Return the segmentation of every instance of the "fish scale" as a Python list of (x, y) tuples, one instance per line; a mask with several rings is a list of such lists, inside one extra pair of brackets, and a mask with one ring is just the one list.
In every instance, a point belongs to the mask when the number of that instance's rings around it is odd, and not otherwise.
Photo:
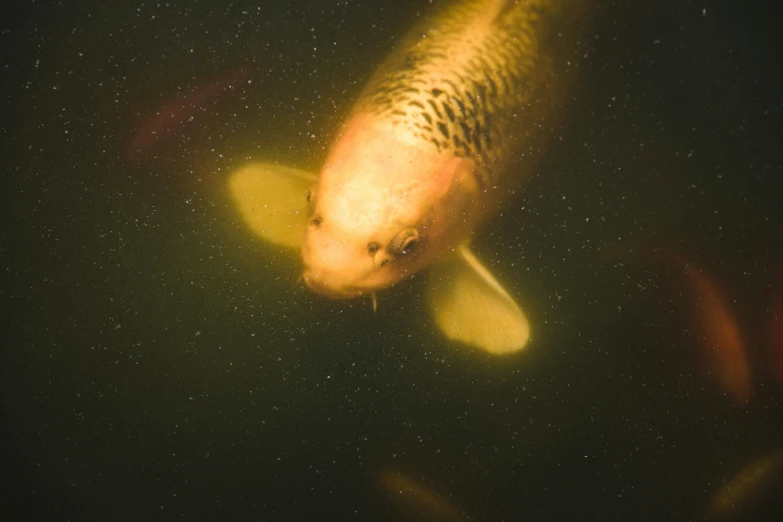
[[(357, 103), (357, 108), (391, 120), (395, 126), (405, 127), (413, 136), (429, 143), (439, 151), (451, 151), (455, 156), (475, 159), (479, 168), (478, 175), (483, 185), (496, 179), (509, 163), (509, 152), (519, 149), (526, 134), (514, 132), (518, 128), (531, 128), (530, 119), (539, 119), (539, 113), (533, 105), (537, 92), (549, 79), (553, 52), (544, 47), (554, 32), (549, 28), (555, 25), (562, 30), (562, 2), (524, 2), (503, 6), (493, 20), (487, 20), (486, 12), (499, 1), (474, 1), (462, 3), (410, 32), (399, 48), (375, 74)], [(455, 60), (455, 49), (459, 49), (459, 58)]]

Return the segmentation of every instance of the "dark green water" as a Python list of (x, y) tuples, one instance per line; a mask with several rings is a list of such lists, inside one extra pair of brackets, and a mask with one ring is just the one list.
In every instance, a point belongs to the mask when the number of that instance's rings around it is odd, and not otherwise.
[[(377, 315), (367, 301), (329, 302), (296, 285), (297, 258), (250, 237), (233, 208), (225, 184), (229, 174), (252, 158), (316, 169), (334, 132), (369, 74), (429, 3), (410, 0), (334, 3), (288, 2), (43, 3), (1, 8), (2, 139), (0, 145), (2, 298), (0, 520), (421, 520), (396, 514), (376, 475), (395, 468), (438, 492), (476, 521), (617, 520), (702, 520), (708, 500), (744, 465), (783, 446), (783, 384), (770, 369), (770, 305), (783, 280), (783, 182), (779, 11), (772, 2), (600, 2), (567, 119), (539, 171), (516, 200), (475, 239), (475, 250), (530, 312), (535, 337), (528, 351), (497, 360), (450, 344), (432, 327), (421, 298), (423, 277), (382, 294)], [(751, 368), (753, 395), (747, 407), (738, 407), (709, 371), (687, 311), (688, 285), (636, 249), (662, 244), (699, 263), (722, 290), (741, 331)], [(177, 95), (241, 71), (246, 74), (233, 90), (206, 104), (141, 160), (126, 157), (135, 128)], [(780, 520), (780, 479), (742, 513), (742, 520)]]

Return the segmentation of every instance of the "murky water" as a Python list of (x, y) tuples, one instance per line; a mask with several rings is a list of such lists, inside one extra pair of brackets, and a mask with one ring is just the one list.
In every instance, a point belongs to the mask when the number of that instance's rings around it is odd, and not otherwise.
[[(396, 496), (387, 489), (426, 490), (473, 520), (699, 520), (711, 515), (709, 504), (743, 467), (783, 446), (783, 372), (780, 367), (783, 282), (780, 73), (773, 5), (666, 1), (644, 6), (604, 3), (597, 11), (574, 100), (539, 173), (476, 239), (474, 249), (530, 313), (534, 340), (526, 351), (509, 358), (493, 358), (452, 345), (435, 330), (422, 302), (422, 277), (381, 294), (376, 315), (368, 300), (333, 303), (296, 284), (297, 256), (265, 245), (246, 231), (226, 189), (228, 175), (251, 160), (274, 161), (314, 171), (368, 75), (430, 3), (410, 0), (328, 4), (291, 0), (286, 2), (38, 5), (5, 9), (2, 26), (2, 322), (3, 518), (47, 520), (454, 520), (453, 512), (430, 513), (425, 494)], [(778, 520), (776, 493), (782, 488), (779, 469), (738, 502), (741, 520)], [(748, 367), (747, 383), (732, 386), (721, 373), (738, 362), (712, 362), (725, 336), (716, 323), (733, 325)], [(149, 127), (156, 111), (173, 115)]]

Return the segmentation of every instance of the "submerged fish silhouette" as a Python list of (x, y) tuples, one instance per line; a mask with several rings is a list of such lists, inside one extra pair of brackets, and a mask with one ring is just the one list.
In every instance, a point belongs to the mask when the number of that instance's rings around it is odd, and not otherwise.
[(160, 144), (180, 131), (193, 117), (197, 112), (215, 101), (224, 93), (230, 90), (247, 77), (247, 70), (241, 69), (223, 76), (216, 80), (203, 84), (192, 89), (186, 94), (180, 94), (165, 104), (135, 130), (125, 151), (125, 157), (128, 162), (135, 163), (147, 158)]
[(775, 509), (774, 502), (780, 500), (781, 479), (783, 475), (783, 450), (778, 449), (745, 465), (734, 477), (728, 480), (714, 493), (707, 506), (704, 517), (708, 520), (757, 520), (756, 515), (760, 515), (761, 507), (771, 504), (770, 509)]
[(707, 368), (716, 378), (737, 406), (746, 406), (751, 398), (753, 387), (752, 375), (744, 336), (738, 319), (720, 285), (706, 269), (672, 248), (661, 245), (637, 248), (633, 250), (634, 254), (647, 260), (658, 260), (673, 268), (682, 277), (676, 289), (684, 288), (690, 323), (698, 339), (698, 345)]
[(460, 508), (432, 488), (398, 470), (391, 468), (386, 468), (376, 474), (377, 482), (385, 495), (389, 506), (400, 516), (407, 520), (415, 521), (420, 520), (430, 522), (466, 522), (471, 519), (465, 515)]
[(668, 260), (678, 265), (683, 272), (692, 292), (694, 321), (702, 341), (701, 346), (706, 360), (710, 362), (715, 373), (723, 386), (737, 405), (747, 405), (752, 393), (752, 383), (750, 367), (747, 357), (745, 344), (736, 315), (732, 311), (728, 301), (721, 291), (717, 282), (712, 280), (706, 271), (681, 257), (671, 253), (667, 253)]
[(473, 235), (532, 170), (552, 131), (554, 116), (565, 100), (578, 57), (574, 52), (583, 16), (581, 0), (530, 0), (523, 2), (492, 0), (470, 0), (455, 3), (410, 33), (369, 82), (332, 147), (319, 175), (270, 164), (253, 163), (234, 173), (230, 181), (230, 191), (247, 225), (264, 240), (302, 250), (305, 284), (318, 293), (339, 299), (371, 294), (407, 278), (423, 268), (431, 267), (427, 300), (436, 324), (448, 337), (495, 354), (522, 350), (530, 338), (528, 319), (511, 296), (467, 248)]

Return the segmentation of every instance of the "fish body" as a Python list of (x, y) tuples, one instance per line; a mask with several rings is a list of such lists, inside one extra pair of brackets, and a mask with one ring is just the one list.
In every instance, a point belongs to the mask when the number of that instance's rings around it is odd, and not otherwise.
[(463, 514), (462, 510), (432, 488), (397, 470), (389, 468), (381, 470), (377, 475), (377, 481), (387, 501), (387, 505), (393, 508), (393, 512), (407, 520), (425, 520), (429, 522), (466, 522), (471, 519)]
[(685, 296), (684, 304), (687, 311), (689, 331), (693, 332), (703, 362), (704, 372), (713, 377), (736, 406), (743, 407), (748, 405), (753, 393), (753, 378), (744, 331), (729, 298), (720, 282), (708, 269), (679, 251), (665, 245), (647, 245), (633, 250), (634, 255), (647, 261), (655, 261), (674, 270), (677, 283), (676, 292)]
[(578, 2), (532, 0), (518, 3), (492, 0), (461, 2), (412, 31), (370, 81), (340, 133), (311, 192), (310, 219), (303, 243), (304, 279), (314, 290), (336, 297), (350, 297), (388, 286), (439, 260), (469, 240), (479, 226), (496, 211), (515, 185), (530, 173), (550, 131), (552, 113), (560, 103), (570, 74), (566, 61), (556, 62), (563, 44), (558, 32), (573, 15)]
[(735, 403), (740, 406), (747, 405), (752, 393), (752, 379), (745, 344), (739, 324), (726, 299), (719, 289), (717, 283), (711, 280), (704, 271), (687, 262), (683, 262), (682, 266), (691, 285), (697, 303), (693, 308), (696, 323), (698, 326), (705, 358), (711, 362), (714, 372)]
[(704, 517), (708, 520), (743, 520), (756, 519), (764, 507), (772, 504), (777, 498), (779, 502), (779, 495), (783, 473), (783, 450), (778, 449), (765, 456), (751, 462), (746, 465), (732, 478), (728, 480), (714, 493), (707, 506)]
[(269, 164), (252, 164), (231, 176), (231, 192), (247, 224), (261, 237), (273, 243), (301, 249), (304, 282), (316, 292), (334, 298), (350, 298), (375, 292), (405, 279), (424, 268), (432, 266), (427, 302), (439, 328), (449, 337), (494, 353), (508, 353), (524, 347), (531, 336), (527, 319), (515, 301), (467, 248), (472, 237), (523, 179), (532, 172), (552, 130), (574, 74), (575, 50), (587, 3), (582, 0), (464, 0), (453, 4), (412, 30), (369, 81), (329, 151), (318, 176)]

